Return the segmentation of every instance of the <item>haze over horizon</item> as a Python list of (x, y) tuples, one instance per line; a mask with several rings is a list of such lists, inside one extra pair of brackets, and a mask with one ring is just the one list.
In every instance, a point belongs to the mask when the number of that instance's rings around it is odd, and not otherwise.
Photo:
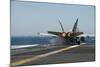
[(61, 4), (46, 3), (32, 2), (27, 2), (15, 1), (11, 1), (11, 36), (31, 36), (38, 35), (36, 34), (40, 32), (45, 33), (47, 33), (47, 31), (62, 31), (58, 22), (59, 17), (64, 27), (64, 30), (67, 32), (72, 30), (70, 29), (72, 29), (75, 22), (77, 18), (79, 18), (78, 25), (78, 27), (80, 31), (86, 33), (86, 34), (93, 33), (94, 35), (95, 31), (95, 6), (85, 5), (81, 5)]

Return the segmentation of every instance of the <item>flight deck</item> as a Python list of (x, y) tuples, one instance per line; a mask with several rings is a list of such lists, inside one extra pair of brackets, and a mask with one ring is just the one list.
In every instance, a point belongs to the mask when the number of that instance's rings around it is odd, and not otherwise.
[(26, 48), (14, 49), (11, 50), (11, 66), (25, 66), (36, 65), (51, 64), (65, 63), (84, 62), (95, 61), (95, 45), (90, 45), (84, 44), (86, 45), (70, 45), (64, 46), (66, 45), (60, 46), (53, 45), (51, 46), (39, 46)]

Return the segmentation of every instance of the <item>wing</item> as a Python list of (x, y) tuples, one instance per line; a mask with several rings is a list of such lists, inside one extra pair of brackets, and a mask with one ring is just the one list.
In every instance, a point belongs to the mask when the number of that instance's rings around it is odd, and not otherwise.
[(73, 35), (71, 36), (78, 36), (84, 33), (82, 32), (75, 32), (71, 34)]
[(55, 36), (56, 38), (56, 35), (45, 33), (37, 33), (40, 35), (46, 36), (50, 36), (54, 37)]
[(55, 35), (60, 35), (62, 33), (60, 32), (48, 31), (48, 33)]

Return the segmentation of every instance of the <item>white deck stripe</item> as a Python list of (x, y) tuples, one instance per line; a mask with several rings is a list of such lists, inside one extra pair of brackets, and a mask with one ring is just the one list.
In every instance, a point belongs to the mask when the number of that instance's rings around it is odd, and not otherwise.
[(11, 46), (11, 49), (15, 49), (22, 48), (33, 47), (39, 46), (39, 44), (32, 44), (30, 45), (15, 45)]
[(35, 56), (35, 57), (28, 58), (14, 62), (11, 64), (11, 66), (15, 66), (19, 65), (33, 61), (37, 60), (41, 58), (49, 56), (57, 53), (71, 49), (77, 47), (81, 45), (73, 45), (75, 46), (71, 46), (57, 50), (43, 54)]

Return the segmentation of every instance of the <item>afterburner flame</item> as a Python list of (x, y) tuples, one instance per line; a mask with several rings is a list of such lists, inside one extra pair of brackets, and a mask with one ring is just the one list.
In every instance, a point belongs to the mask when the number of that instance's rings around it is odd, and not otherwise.
[(62, 37), (65, 37), (66, 35), (66, 33), (62, 33)]
[(67, 35), (70, 37), (71, 35), (70, 31)]

